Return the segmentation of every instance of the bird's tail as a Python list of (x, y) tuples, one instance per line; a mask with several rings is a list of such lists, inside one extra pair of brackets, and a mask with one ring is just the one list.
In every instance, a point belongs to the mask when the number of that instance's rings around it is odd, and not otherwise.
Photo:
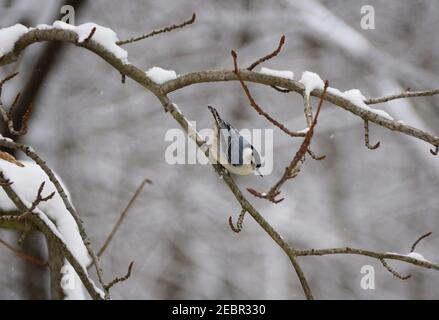
[(219, 115), (217, 111), (214, 107), (210, 106), (208, 106), (208, 107), (212, 114), (218, 127), (220, 127), (219, 125), (222, 121), (222, 120)]

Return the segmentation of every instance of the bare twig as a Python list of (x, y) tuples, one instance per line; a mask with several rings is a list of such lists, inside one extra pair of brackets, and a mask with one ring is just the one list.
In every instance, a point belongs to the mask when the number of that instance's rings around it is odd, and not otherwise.
[(135, 42), (163, 33), (172, 31), (176, 29), (182, 28), (195, 22), (196, 18), (196, 14), (194, 13), (193, 13), (191, 18), (187, 20), (180, 24), (175, 24), (171, 26), (169, 26), (156, 30), (153, 31), (147, 34), (137, 37), (133, 37), (129, 39), (121, 41), (116, 42), (117, 45), (122, 45)]
[(285, 199), (284, 198), (278, 199), (275, 198), (280, 194), (280, 189), (283, 184), (288, 180), (293, 178), (297, 175), (304, 160), (303, 160), (305, 155), (309, 150), (309, 146), (314, 133), (314, 129), (317, 123), (317, 121), (326, 93), (328, 85), (328, 81), (325, 81), (324, 89), (320, 99), (316, 114), (311, 124), (301, 145), (295, 155), (293, 159), (285, 170), (283, 175), (273, 187), (272, 187), (268, 193), (261, 193), (251, 188), (246, 189), (253, 195), (257, 197), (266, 199), (274, 203), (278, 203)]
[(14, 111), (20, 97), (20, 93), (17, 93), (11, 106), (8, 111), (4, 106), (1, 98), (3, 86), (5, 83), (11, 80), (18, 75), (18, 72), (15, 72), (1, 81), (0, 82), (0, 112), (3, 119), (7, 125), (10, 132), (12, 134), (19, 136), (25, 135), (27, 132), (27, 127), (28, 121), (32, 111), (32, 104), (30, 104), (26, 110), (25, 114), (23, 116), (21, 128), (18, 131), (14, 129), (14, 124), (12, 118), (12, 114)]
[(33, 213), (33, 212), (41, 202), (45, 202), (51, 199), (55, 194), (55, 192), (50, 193), (48, 196), (44, 197), (42, 195), (43, 190), (45, 185), (45, 181), (43, 181), (40, 185), (39, 189), (38, 190), (37, 195), (35, 199), (32, 203), (30, 208), (26, 211), (22, 213), (22, 214), (17, 217), (21, 218), (19, 219), (24, 218), (28, 215)]
[(432, 232), (429, 232), (419, 237), (413, 244), (411, 248), (410, 252), (414, 252), (415, 249), (419, 242), (426, 238), (432, 234)]
[(264, 62), (277, 56), (280, 52), (285, 42), (285, 35), (282, 35), (279, 42), (278, 46), (274, 51), (267, 55), (259, 59), (251, 64), (251, 65), (246, 69), (250, 71), (252, 70), (258, 65)]
[(45, 267), (47, 266), (47, 262), (45, 262), (24, 252), (20, 250), (15, 248), (11, 245), (2, 239), (0, 239), (0, 244), (2, 244), (11, 251), (18, 256), (23, 259), (37, 266), (41, 267)]
[(233, 232), (234, 231), (235, 233), (239, 233), (242, 229), (243, 222), (246, 211), (245, 209), (242, 209), (237, 221), (236, 228), (234, 225), (232, 219), (232, 218), (230, 215), (228, 222), (229, 220), (229, 225)]
[(251, 106), (258, 112), (258, 114), (263, 116), (270, 122), (274, 125), (279, 128), (290, 136), (295, 137), (304, 137), (306, 133), (300, 132), (294, 132), (287, 129), (284, 125), (273, 118), (260, 107), (256, 102), (252, 96), (247, 86), (244, 82), (240, 74), (237, 62), (237, 56), (236, 51), (231, 51), (234, 63), (234, 72), (238, 79), (249, 101)]
[(16, 72), (8, 76), (2, 80), (0, 82), (0, 94), (2, 88), (5, 83), (11, 80), (19, 74), (19, 72)]
[(378, 141), (375, 145), (371, 145), (369, 141), (369, 126), (368, 121), (366, 118), (364, 121), (364, 128), (365, 134), (364, 132), (365, 141), (365, 145), (368, 149), (373, 150), (374, 150), (380, 147), (380, 142)]
[(85, 42), (85, 43), (89, 41), (93, 36), (96, 31), (96, 27), (93, 27), (90, 32), (88, 36), (87, 36), (83, 42)]
[(119, 277), (116, 278), (109, 283), (105, 285), (105, 289), (108, 291), (116, 284), (120, 282), (126, 281), (131, 275), (131, 273), (134, 262), (132, 261), (129, 265), (127, 273), (125, 276)]
[(307, 152), (311, 157), (313, 159), (318, 161), (323, 160), (326, 158), (326, 155), (323, 155), (319, 156), (315, 154), (312, 150), (308, 148)]
[(382, 103), (397, 99), (406, 98), (416, 97), (427, 96), (431, 96), (439, 94), (439, 89), (428, 90), (422, 91), (410, 91), (408, 88), (406, 91), (401, 93), (377, 98), (371, 98), (366, 100), (365, 103), (369, 105), (374, 104)]
[(403, 276), (396, 271), (388, 265), (384, 258), (381, 258), (379, 259), (384, 267), (393, 275), (398, 278), (402, 280), (406, 280), (412, 277), (412, 275), (410, 274), (406, 276)]
[[(0, 220), (7, 221), (15, 220), (19, 221), (24, 219), (33, 213), (33, 212), (41, 202), (44, 202), (49, 200), (54, 196), (55, 192), (53, 192), (47, 196), (45, 197), (42, 196), (42, 192), (45, 184), (45, 182), (42, 182), (38, 190), (38, 191), (37, 195), (35, 199), (32, 203), (28, 210), (25, 211), (18, 215), (2, 215), (0, 216)], [(5, 180), (4, 182), (0, 184), (3, 187), (9, 187), (12, 185), (11, 184), (9, 180)]]
[(113, 228), (108, 236), (100, 250), (99, 250), (97, 254), (100, 258), (112, 240), (115, 234), (122, 223), (128, 212), (131, 207), (143, 190), (144, 187), (146, 183), (151, 184), (153, 182), (149, 179), (145, 178), (138, 187), (133, 195), (124, 209), (121, 213), (117, 221), (113, 227)]

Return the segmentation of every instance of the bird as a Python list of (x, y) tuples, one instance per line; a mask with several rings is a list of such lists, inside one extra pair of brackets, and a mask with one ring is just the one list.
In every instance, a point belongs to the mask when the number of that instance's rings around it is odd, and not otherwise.
[(213, 140), (210, 149), (210, 153), (212, 156), (214, 161), (218, 162), (231, 173), (238, 175), (247, 175), (256, 173), (263, 177), (259, 170), (262, 166), (260, 156), (258, 152), (251, 143), (250, 143), (229, 123), (221, 118), (217, 110), (213, 106), (208, 106), (208, 108), (212, 114), (214, 119), (214, 130)]

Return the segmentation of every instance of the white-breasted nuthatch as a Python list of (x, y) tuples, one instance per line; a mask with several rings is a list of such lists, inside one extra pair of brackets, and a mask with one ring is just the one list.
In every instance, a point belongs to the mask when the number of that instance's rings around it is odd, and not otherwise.
[(221, 118), (215, 108), (208, 106), (214, 118), (214, 130), (213, 141), (210, 148), (210, 155), (218, 162), (230, 172), (239, 175), (248, 175), (256, 171), (261, 177), (262, 175), (259, 171), (261, 164), (260, 156), (257, 150), (232, 126)]

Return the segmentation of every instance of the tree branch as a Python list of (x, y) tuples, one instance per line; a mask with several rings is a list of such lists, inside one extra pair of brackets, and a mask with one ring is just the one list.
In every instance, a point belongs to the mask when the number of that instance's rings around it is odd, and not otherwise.
[[(19, 56), (26, 47), (36, 42), (49, 41), (60, 41), (69, 42), (78, 46), (83, 47), (94, 52), (110, 64), (121, 73), (129, 77), (150, 91), (157, 96), (161, 94), (167, 94), (171, 92), (196, 83), (234, 81), (238, 80), (234, 70), (201, 71), (179, 76), (177, 79), (171, 80), (161, 85), (155, 83), (147, 77), (144, 71), (131, 64), (125, 64), (119, 59), (92, 39), (85, 43), (77, 43), (78, 36), (75, 32), (67, 30), (55, 29), (40, 30), (36, 29), (28, 32), (20, 37), (16, 43), (12, 51), (0, 57), (0, 66), (12, 63), (17, 60)], [(435, 147), (439, 145), (439, 136), (434, 135), (394, 120), (390, 120), (375, 113), (355, 105), (348, 100), (331, 93), (327, 93), (326, 100), (350, 112), (363, 119), (366, 119), (390, 130), (400, 132), (427, 142)], [(240, 70), (240, 75), (243, 81), (253, 82), (271, 86), (281, 87), (298, 93), (303, 96), (304, 86), (300, 82), (279, 77), (268, 75), (246, 70)], [(322, 93), (321, 89), (316, 89), (311, 92), (312, 96), (320, 97)]]

